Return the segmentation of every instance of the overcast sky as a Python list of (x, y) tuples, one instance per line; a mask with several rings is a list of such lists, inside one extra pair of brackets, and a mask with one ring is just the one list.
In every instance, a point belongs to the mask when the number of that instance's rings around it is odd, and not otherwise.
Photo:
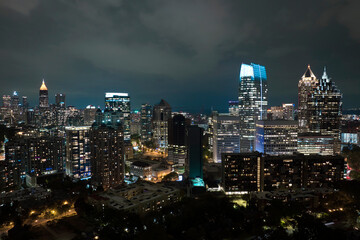
[(138, 108), (142, 102), (157, 103), (163, 97), (176, 111), (207, 112), (211, 107), (224, 112), (227, 108), (227, 101), (236, 99), (238, 94), (238, 76), (241, 63), (259, 63), (267, 68), (270, 105), (278, 105), (284, 102), (297, 102), (297, 83), (309, 63), (316, 76), (321, 77), (324, 66), (343, 94), (344, 108), (359, 107), (360, 35), (360, 0), (304, 0), (300, 1), (278, 0), (191, 1), (163, 0), (133, 1), (135, 0), (0, 0), (0, 95), (9, 94), (16, 90), (22, 95), (27, 95), (31, 105), (38, 104), (38, 90), (44, 77), (49, 90), (50, 102), (54, 102), (55, 92), (66, 93), (68, 105), (83, 107), (89, 104), (104, 106), (104, 91), (129, 92), (132, 98), (132, 109)]

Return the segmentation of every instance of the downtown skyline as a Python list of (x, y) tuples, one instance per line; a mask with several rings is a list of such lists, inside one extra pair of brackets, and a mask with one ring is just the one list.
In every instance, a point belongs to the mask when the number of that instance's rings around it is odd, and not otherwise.
[(0, 25), (3, 33), (0, 39), (0, 50), (3, 60), (0, 65), (0, 82), (3, 86), (1, 94), (10, 94), (15, 90), (29, 98), (30, 105), (37, 105), (37, 88), (44, 77), (49, 89), (50, 102), (54, 102), (54, 95), (58, 92), (66, 93), (68, 104), (81, 108), (90, 104), (103, 107), (105, 91), (128, 92), (132, 98), (132, 109), (139, 109), (141, 104), (147, 102), (154, 104), (162, 98), (166, 99), (176, 111), (203, 112), (208, 113), (211, 107), (222, 112), (226, 111), (228, 101), (236, 99), (240, 64), (255, 62), (267, 67), (269, 86), (269, 106), (279, 105), (283, 102), (297, 102), (297, 83), (309, 63), (317, 77), (321, 75), (323, 67), (327, 67), (329, 76), (336, 82), (344, 97), (344, 109), (359, 107), (357, 90), (359, 86), (357, 66), (360, 49), (356, 13), (357, 1), (308, 2), (275, 4), (264, 2), (260, 4), (241, 2), (197, 1), (190, 5), (173, 1), (159, 1), (154, 4), (145, 1), (141, 4), (133, 2), (104, 1), (96, 3), (78, 1), (71, 3), (56, 1), (50, 4), (44, 1), (33, 0), (26, 3), (0, 2)]

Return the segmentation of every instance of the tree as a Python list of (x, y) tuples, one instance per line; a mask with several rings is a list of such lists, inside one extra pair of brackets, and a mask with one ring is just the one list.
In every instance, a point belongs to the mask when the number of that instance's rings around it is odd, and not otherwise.
[(170, 173), (165, 176), (164, 177), (162, 180), (163, 181), (173, 181), (178, 179), (178, 174), (176, 172), (172, 172)]
[(360, 147), (355, 145), (350, 145), (349, 147), (345, 147), (343, 150), (343, 155), (347, 158), (348, 164), (350, 168), (356, 171), (360, 171)]

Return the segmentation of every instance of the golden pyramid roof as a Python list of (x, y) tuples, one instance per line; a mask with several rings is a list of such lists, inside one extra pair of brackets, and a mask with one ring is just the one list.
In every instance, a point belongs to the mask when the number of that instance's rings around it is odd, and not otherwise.
[(48, 90), (45, 84), (45, 82), (43, 78), (42, 84), (40, 88), (40, 90)]

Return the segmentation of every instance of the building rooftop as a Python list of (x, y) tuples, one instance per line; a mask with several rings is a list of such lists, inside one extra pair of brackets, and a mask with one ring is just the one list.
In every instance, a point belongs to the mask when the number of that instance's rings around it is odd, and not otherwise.
[(45, 82), (43, 78), (42, 84), (40, 88), (41, 91), (47, 91), (48, 90), (45, 84)]

